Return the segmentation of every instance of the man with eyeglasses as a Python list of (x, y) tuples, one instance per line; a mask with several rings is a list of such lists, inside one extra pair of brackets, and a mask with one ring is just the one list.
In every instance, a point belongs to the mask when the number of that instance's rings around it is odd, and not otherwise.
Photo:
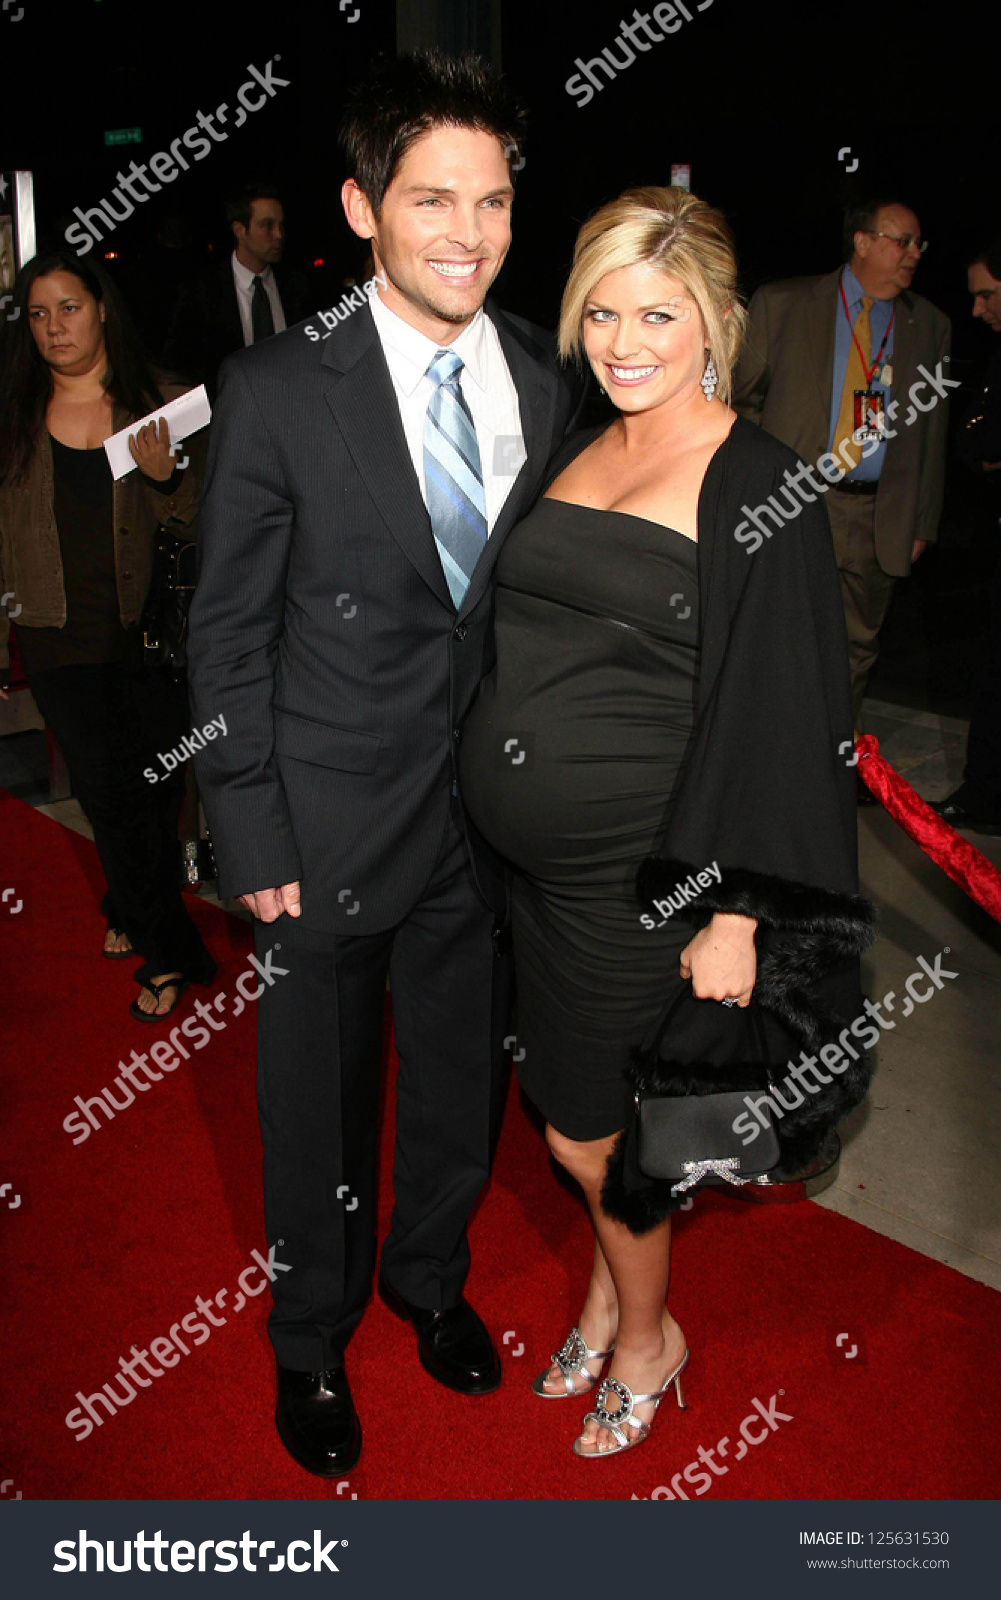
[[(1001, 835), (1001, 561), (995, 566), (991, 597), (991, 631), (986, 662), (974, 690), (963, 783), (944, 800), (933, 802), (933, 808), (954, 827), (990, 835)], [(967, 467), (979, 477), (986, 473), (995, 491), (1001, 490), (1001, 350), (996, 344), (976, 393), (961, 419), (957, 434), (957, 453)], [(995, 335), (1001, 334), (1001, 238), (980, 251), (968, 265), (968, 285), (972, 300), (972, 315)]]
[[(750, 300), (747, 339), (735, 378), (734, 407), (794, 449), (811, 468), (811, 488), (824, 487), (844, 599), (856, 729), (861, 727), (863, 699), (895, 583), (936, 536), (943, 498), (947, 411), (944, 389), (928, 388), (926, 373), (947, 381), (951, 324), (942, 312), (910, 289), (914, 273), (926, 247), (915, 212), (900, 200), (880, 199), (857, 206), (845, 220), (845, 264), (833, 273), (766, 284)], [(918, 383), (921, 401), (911, 404), (910, 389)]]

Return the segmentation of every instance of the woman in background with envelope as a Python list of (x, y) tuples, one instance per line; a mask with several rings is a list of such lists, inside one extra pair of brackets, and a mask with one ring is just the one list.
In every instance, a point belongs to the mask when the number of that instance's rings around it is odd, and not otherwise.
[(141, 991), (129, 1010), (139, 1020), (157, 1022), (174, 1010), (188, 981), (209, 982), (216, 968), (180, 898), (178, 863), (178, 815), (183, 777), (150, 763), (189, 726), (185, 692), (142, 667), (137, 626), (149, 586), (156, 529), (163, 521), (190, 526), (197, 512), (199, 487), (194, 472), (177, 466), (163, 417), (136, 430), (127, 443), (135, 466), (126, 476), (114, 476), (105, 441), (185, 391), (177, 385), (157, 384), (119, 293), (102, 269), (59, 249), (28, 262), (21, 271), (0, 347), (0, 581), (7, 605), (0, 614), (0, 694), (6, 699), (8, 614), (15, 615), (19, 649), (29, 688), (66, 761), (75, 794), (91, 825), (108, 887), (102, 904), (108, 923), (103, 954), (111, 959), (145, 958), (135, 975)]

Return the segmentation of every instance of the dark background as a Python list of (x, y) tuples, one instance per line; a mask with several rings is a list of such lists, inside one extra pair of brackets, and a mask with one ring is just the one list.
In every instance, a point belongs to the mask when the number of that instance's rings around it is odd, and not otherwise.
[[(578, 224), (598, 205), (634, 183), (669, 183), (671, 161), (691, 163), (693, 191), (724, 209), (736, 234), (745, 294), (769, 278), (830, 270), (840, 262), (842, 211), (851, 196), (889, 192), (910, 200), (931, 243), (914, 285), (954, 319), (952, 376), (973, 380), (986, 362), (992, 335), (971, 321), (964, 273), (970, 245), (1000, 233), (996, 6), (813, 6), (794, 0), (716, 0), (673, 35), (639, 56), (584, 107), (564, 89), (577, 57), (589, 59), (614, 42), (629, 3), (568, 5), (539, 0), (351, 0), (254, 6), (182, 3), (139, 7), (127, 0), (15, 0), (0, 17), (0, 168), (33, 170), (40, 246), (60, 238), (75, 205), (87, 209), (112, 191), (116, 169), (167, 147), (204, 111), (231, 104), (251, 62), (262, 71), (270, 58), (289, 84), (238, 129), (227, 119), (228, 139), (124, 221), (92, 257), (115, 251), (109, 263), (154, 348), (176, 280), (232, 248), (221, 215), (226, 190), (250, 179), (271, 178), (282, 190), (288, 224), (287, 263), (307, 270), (315, 307), (331, 305), (362, 266), (365, 251), (342, 220), (336, 131), (345, 92), (378, 53), (435, 41), (454, 51), (470, 45), (501, 66), (530, 108), (530, 134), (517, 184), (514, 245), (497, 292), (508, 307), (553, 326)], [(984, 586), (996, 549), (996, 504), (988, 489), (952, 463), (940, 541), (899, 588), (870, 690), (875, 696), (962, 714), (986, 625)], [(143, 143), (105, 148), (104, 129), (141, 127)]]

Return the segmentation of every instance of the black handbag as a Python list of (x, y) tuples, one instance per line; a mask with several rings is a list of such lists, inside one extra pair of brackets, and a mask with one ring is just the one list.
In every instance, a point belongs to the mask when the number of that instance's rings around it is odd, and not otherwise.
[(167, 523), (157, 527), (150, 584), (140, 621), (143, 663), (146, 667), (166, 667), (178, 678), (185, 672), (188, 613), (196, 583), (196, 547), (189, 537), (181, 539)]
[[(642, 1176), (670, 1182), (672, 1196), (679, 1196), (701, 1185), (767, 1184), (782, 1155), (769, 1103), (758, 1098), (759, 1109), (752, 1118), (746, 1093), (740, 1091), (706, 1092), (705, 1080), (694, 1081), (689, 1069), (670, 1065), (661, 1049), (682, 1004), (711, 1005), (717, 1002), (695, 1001), (687, 988), (681, 991), (664, 1016), (650, 1046), (634, 1067), (635, 1149), (636, 1163)], [(753, 1001), (740, 1014), (745, 1043), (741, 1058), (761, 1065), (764, 1082), (759, 1097), (772, 1085), (767, 1042), (759, 1006)], [(666, 1074), (672, 1090), (664, 1093), (643, 1087), (645, 1075), (663, 1084)], [(745, 1134), (753, 1122), (758, 1130), (750, 1140), (733, 1126), (743, 1118)]]

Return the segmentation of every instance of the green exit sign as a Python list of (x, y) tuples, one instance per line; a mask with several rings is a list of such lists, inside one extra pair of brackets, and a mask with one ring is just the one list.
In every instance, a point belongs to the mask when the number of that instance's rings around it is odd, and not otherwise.
[(104, 130), (104, 145), (111, 146), (133, 143), (138, 144), (142, 142), (142, 133), (141, 128), (124, 128), (126, 129)]

